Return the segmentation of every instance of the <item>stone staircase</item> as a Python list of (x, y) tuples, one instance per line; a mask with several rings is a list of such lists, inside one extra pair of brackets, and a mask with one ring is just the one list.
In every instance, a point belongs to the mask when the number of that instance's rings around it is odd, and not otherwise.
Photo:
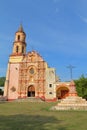
[(40, 98), (30, 97), (26, 97), (28, 98), (21, 98), (14, 100), (17, 102), (43, 102), (45, 101)]
[(58, 105), (52, 107), (51, 110), (87, 110), (87, 102), (84, 98), (83, 100), (82, 97), (74, 96), (68, 96), (70, 97), (66, 97), (66, 98), (61, 100), (60, 103), (56, 104)]

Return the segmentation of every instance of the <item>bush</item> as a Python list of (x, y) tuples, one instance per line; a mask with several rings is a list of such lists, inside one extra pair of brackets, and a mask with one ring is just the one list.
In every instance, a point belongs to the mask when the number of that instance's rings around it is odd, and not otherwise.
[(0, 77), (0, 86), (4, 86), (5, 81), (5, 77)]
[(75, 80), (76, 88), (78, 95), (79, 96), (83, 97), (83, 98), (87, 99), (87, 78), (83, 77), (85, 76), (83, 75), (77, 80)]

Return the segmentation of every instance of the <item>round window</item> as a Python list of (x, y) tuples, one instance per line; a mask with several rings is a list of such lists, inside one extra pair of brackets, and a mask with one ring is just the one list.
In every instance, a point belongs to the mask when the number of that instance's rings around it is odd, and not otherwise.
[(34, 74), (34, 69), (32, 68), (30, 68), (29, 72), (31, 73), (29, 74)]

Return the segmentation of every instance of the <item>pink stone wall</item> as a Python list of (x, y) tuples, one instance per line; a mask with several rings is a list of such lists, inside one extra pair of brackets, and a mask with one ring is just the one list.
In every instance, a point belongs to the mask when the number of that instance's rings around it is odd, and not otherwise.
[(8, 100), (17, 99), (18, 97), (18, 86), (19, 72), (19, 64), (10, 64), (9, 75), (9, 82), (8, 95)]

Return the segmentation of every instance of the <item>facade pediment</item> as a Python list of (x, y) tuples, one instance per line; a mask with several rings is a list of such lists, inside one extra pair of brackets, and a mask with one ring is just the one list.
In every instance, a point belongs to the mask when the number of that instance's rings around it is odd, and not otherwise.
[(30, 51), (32, 52), (28, 52), (26, 56), (26, 61), (29, 62), (35, 62), (44, 61), (42, 57), (35, 51)]

